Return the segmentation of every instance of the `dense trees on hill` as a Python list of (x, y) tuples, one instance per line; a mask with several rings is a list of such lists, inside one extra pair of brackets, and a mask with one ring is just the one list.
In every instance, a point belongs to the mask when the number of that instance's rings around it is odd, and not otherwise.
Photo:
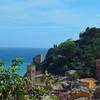
[(88, 27), (85, 31), (85, 32), (80, 33), (80, 39), (76, 41), (71, 40), (73, 39), (68, 39), (67, 41), (63, 42), (57, 46), (54, 46), (54, 48), (51, 48), (49, 49), (45, 60), (41, 66), (43, 70), (47, 70), (51, 73), (55, 74), (62, 75), (66, 72), (65, 71), (72, 69), (83, 70), (83, 72), (81, 76), (82, 77), (90, 77), (95, 75), (95, 63), (96, 59), (100, 58), (100, 29), (98, 28), (90, 28)]

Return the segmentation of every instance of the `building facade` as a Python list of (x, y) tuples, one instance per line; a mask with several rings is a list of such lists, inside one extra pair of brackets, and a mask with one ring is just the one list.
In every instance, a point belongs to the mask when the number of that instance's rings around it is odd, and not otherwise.
[(35, 64), (30, 64), (32, 65), (27, 65), (27, 76), (32, 83), (33, 86), (35, 82), (35, 76), (36, 68)]
[(39, 54), (41, 55), (38, 55), (33, 58), (33, 62), (31, 63), (39, 64), (43, 62), (44, 60), (43, 54)]
[(27, 66), (27, 76), (32, 83), (32, 85), (34, 85), (36, 81), (36, 68), (38, 68), (39, 64), (43, 62), (44, 59), (42, 54), (40, 55), (38, 55), (33, 58), (32, 64), (28, 65)]
[(97, 59), (96, 62), (96, 74), (99, 81), (100, 81), (100, 59)]

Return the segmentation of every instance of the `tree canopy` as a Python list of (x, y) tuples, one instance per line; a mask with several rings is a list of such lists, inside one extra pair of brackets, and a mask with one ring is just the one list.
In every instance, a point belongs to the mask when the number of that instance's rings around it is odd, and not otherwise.
[(42, 69), (44, 70), (48, 70), (48, 72), (59, 75), (63, 75), (65, 72), (66, 71), (71, 69), (82, 70), (83, 70), (83, 72), (81, 76), (82, 77), (89, 77), (93, 76), (94, 78), (95, 74), (95, 63), (96, 59), (100, 58), (100, 29), (98, 28), (90, 28), (88, 27), (84, 32), (80, 33), (80, 39), (75, 41), (71, 40), (73, 39), (68, 39), (67, 41), (63, 42), (57, 46), (54, 46), (54, 48), (50, 48), (47, 53), (45, 61), (41, 64)]

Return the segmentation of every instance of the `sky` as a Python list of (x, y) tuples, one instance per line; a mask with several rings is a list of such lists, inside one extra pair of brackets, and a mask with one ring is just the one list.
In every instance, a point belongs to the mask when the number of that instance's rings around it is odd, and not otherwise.
[(74, 40), (80, 39), (79, 38), (79, 33), (85, 30), (87, 26), (88, 27), (100, 27), (100, 0), (0, 0), (0, 47), (17, 48), (49, 48), (53, 47), (54, 44), (60, 44), (60, 43), (65, 41), (70, 38), (71, 38)]

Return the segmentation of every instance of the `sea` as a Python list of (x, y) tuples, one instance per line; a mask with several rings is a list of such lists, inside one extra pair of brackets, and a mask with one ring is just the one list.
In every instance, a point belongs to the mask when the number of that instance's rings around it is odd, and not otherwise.
[(22, 65), (18, 67), (22, 70), (16, 72), (21, 76), (24, 76), (25, 72), (26, 74), (27, 69), (27, 65), (32, 63), (33, 58), (37, 55), (39, 54), (43, 54), (44, 56), (44, 60), (45, 58), (45, 57), (48, 51), (48, 49), (44, 48), (0, 48), (0, 59), (5, 63), (5, 67), (9, 67), (8, 68), (11, 66), (12, 60), (13, 59), (15, 59), (17, 57), (21, 57), (24, 62), (23, 65)]

